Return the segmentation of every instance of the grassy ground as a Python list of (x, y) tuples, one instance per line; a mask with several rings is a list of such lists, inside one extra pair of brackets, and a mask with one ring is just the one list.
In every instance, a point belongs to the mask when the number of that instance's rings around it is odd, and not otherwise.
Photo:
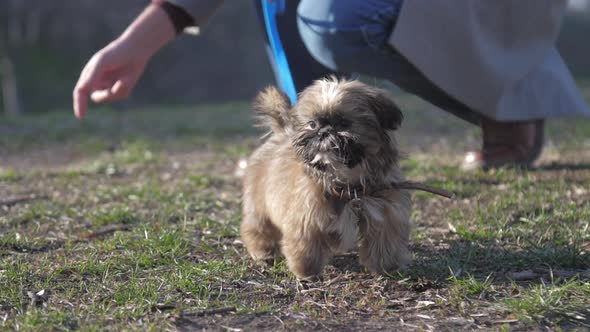
[(256, 146), (258, 133), (252, 129), (248, 104), (237, 104), (184, 109), (157, 109), (138, 112), (93, 111), (85, 123), (77, 123), (68, 112), (13, 119), (0, 118), (0, 328), (20, 330), (122, 330), (334, 330), (450, 330), (483, 328), (497, 330), (590, 329), (590, 121), (551, 121), (548, 130), (548, 144), (538, 168), (524, 173), (513, 170), (464, 173), (457, 168), (462, 150), (478, 146), (477, 131), (408, 97), (399, 99), (407, 119), (398, 139), (407, 156), (402, 165), (408, 177), (456, 192), (457, 198), (451, 201), (423, 193), (414, 194), (412, 249), (415, 261), (408, 269), (383, 278), (364, 272), (354, 253), (334, 258), (325, 269), (323, 281), (301, 285), (288, 272), (282, 259), (271, 266), (257, 266), (248, 256), (237, 235), (240, 218), (240, 180), (235, 175), (235, 164)]

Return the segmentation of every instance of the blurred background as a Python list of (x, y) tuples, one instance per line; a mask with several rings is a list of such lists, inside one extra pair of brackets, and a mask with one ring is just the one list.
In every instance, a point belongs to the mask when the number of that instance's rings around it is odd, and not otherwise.
[[(107, 0), (103, 1), (85, 0), (61, 0), (57, 2), (42, 0), (0, 0), (0, 56), (2, 63), (2, 95), (1, 110), (5, 112), (43, 112), (70, 107), (72, 89), (84, 64), (94, 53), (120, 34), (131, 21), (148, 4), (148, 0)], [(272, 81), (272, 75), (262, 41), (262, 33), (251, 1), (228, 1), (204, 29), (202, 36), (182, 35), (154, 57), (130, 100), (114, 106), (121, 107), (161, 104), (181, 104), (250, 99), (257, 90)], [(13, 108), (18, 104), (18, 111)], [(19, 101), (8, 101), (15, 98)]]
[[(142, 9), (148, 1), (144, 0), (117, 1), (71, 0), (49, 1), (43, 0), (0, 0), (0, 71), (2, 90), (0, 97), (0, 113), (33, 113), (69, 109), (71, 104), (71, 92), (81, 69), (91, 55), (121, 33), (126, 26)], [(242, 100), (249, 100), (262, 87), (274, 81), (262, 42), (262, 30), (258, 23), (251, 1), (227, 1), (206, 27), (201, 36), (182, 36), (175, 42), (168, 46), (153, 59), (130, 100), (112, 106), (116, 108), (138, 107), (148, 105), (181, 105)], [(582, 80), (590, 76), (590, 44), (587, 39), (590, 28), (590, 0), (571, 0), (558, 45), (560, 50), (577, 79)]]

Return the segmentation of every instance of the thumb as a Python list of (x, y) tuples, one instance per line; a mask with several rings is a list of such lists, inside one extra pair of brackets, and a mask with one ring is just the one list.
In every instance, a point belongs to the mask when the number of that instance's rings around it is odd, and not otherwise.
[(96, 103), (105, 103), (127, 98), (129, 96), (131, 89), (131, 85), (128, 79), (123, 78), (116, 81), (110, 88), (101, 90), (97, 90), (91, 93), (91, 97), (92, 101)]

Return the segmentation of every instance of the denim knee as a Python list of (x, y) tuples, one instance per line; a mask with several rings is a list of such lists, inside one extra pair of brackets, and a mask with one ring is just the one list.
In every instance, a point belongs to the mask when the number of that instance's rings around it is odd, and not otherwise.
[(299, 5), (297, 15), (297, 22), (300, 35), (310, 53), (318, 61), (332, 70), (361, 72), (366, 71), (363, 65), (358, 63), (377, 54), (383, 55), (392, 51), (387, 42), (400, 9), (402, 0), (302, 0)]
[(332, 70), (343, 73), (358, 73), (388, 79), (404, 90), (421, 97), (435, 105), (452, 113), (470, 122), (478, 123), (480, 116), (447, 94), (429, 80), (401, 54), (388, 44), (389, 37), (394, 28), (403, 0), (301, 0), (297, 13), (297, 22), (300, 35), (309, 52), (316, 60)]
[(314, 10), (315, 0), (301, 0), (297, 12), (297, 24), (300, 36), (308, 51), (318, 62), (332, 70), (337, 70), (333, 57), (334, 51), (331, 45), (338, 44), (335, 34), (327, 25), (321, 22), (327, 22), (329, 18), (325, 16), (314, 19), (310, 18), (318, 15)]

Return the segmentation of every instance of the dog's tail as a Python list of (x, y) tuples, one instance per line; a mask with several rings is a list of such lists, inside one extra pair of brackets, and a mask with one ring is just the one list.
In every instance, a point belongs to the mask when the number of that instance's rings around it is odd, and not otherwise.
[(287, 132), (290, 128), (290, 121), (289, 117), (290, 105), (290, 101), (288, 96), (273, 86), (270, 86), (258, 94), (254, 102), (254, 109), (257, 120), (259, 126), (270, 128), (274, 133), (279, 134)]

